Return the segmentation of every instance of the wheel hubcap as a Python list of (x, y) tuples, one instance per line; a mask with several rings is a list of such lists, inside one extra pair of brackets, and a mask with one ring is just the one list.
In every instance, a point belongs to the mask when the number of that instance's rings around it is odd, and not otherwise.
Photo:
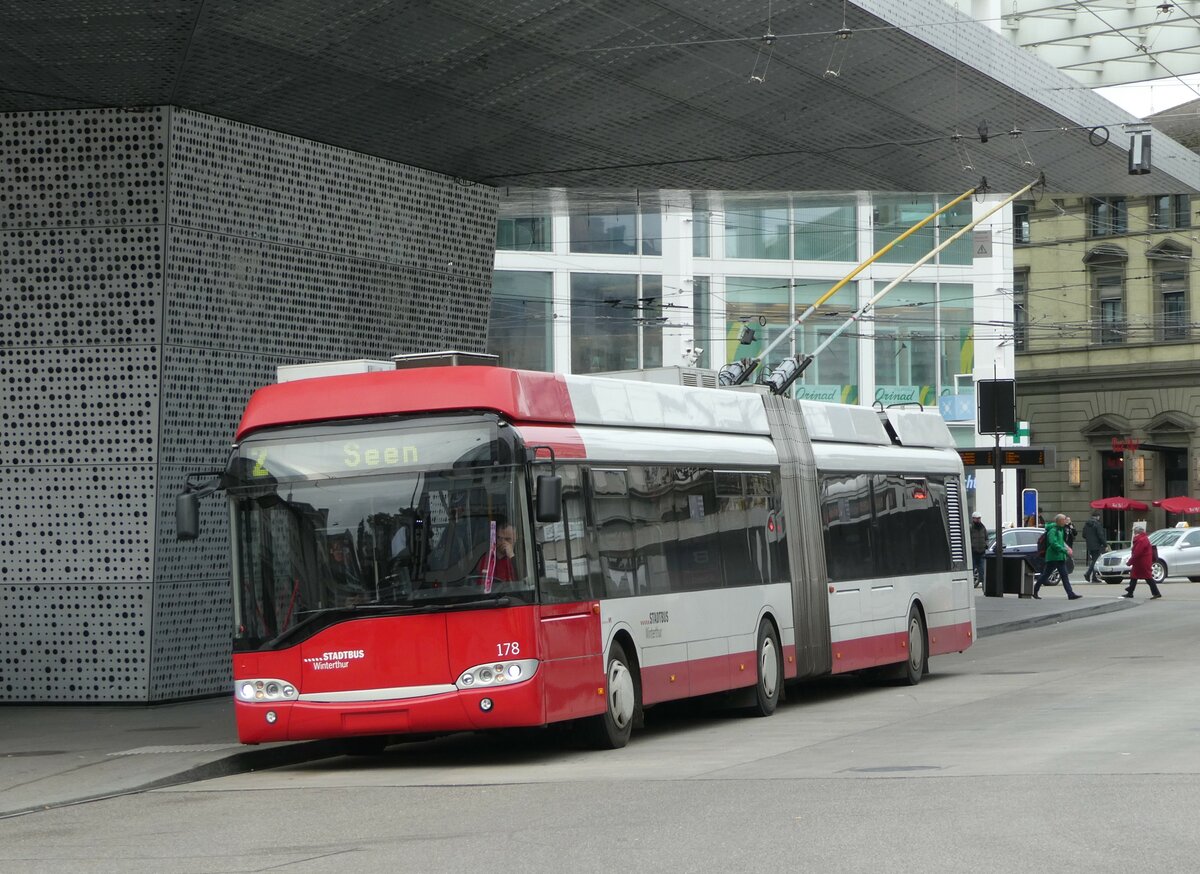
[(919, 620), (915, 617), (910, 621), (909, 642), (910, 662), (914, 670), (918, 671), (922, 670), (924, 657), (924, 643)]
[(608, 679), (609, 693), (609, 709), (612, 720), (618, 727), (623, 729), (632, 719), (634, 707), (635, 692), (632, 674), (624, 664), (615, 660), (610, 666)]
[(767, 636), (763, 642), (760, 657), (760, 676), (764, 694), (769, 698), (773, 698), (776, 692), (779, 674), (779, 669), (775, 646), (773, 640)]

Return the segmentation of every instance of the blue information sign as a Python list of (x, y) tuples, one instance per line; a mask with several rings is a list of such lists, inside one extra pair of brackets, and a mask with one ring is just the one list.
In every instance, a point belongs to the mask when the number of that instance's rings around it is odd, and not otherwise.
[(1023, 520), (1030, 517), (1036, 520), (1038, 515), (1038, 493), (1037, 489), (1022, 489), (1022, 514)]

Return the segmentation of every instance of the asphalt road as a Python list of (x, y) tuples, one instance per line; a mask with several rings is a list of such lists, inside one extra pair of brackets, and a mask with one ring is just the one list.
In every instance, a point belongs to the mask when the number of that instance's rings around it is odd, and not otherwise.
[(1200, 698), (1198, 694), (1200, 586), (1168, 585), (1166, 598), (1121, 612), (986, 638), (966, 654), (934, 658), (931, 675), (918, 688), (874, 688), (846, 678), (803, 686), (768, 720), (690, 706), (651, 711), (647, 726), (624, 751), (600, 753), (578, 749), (569, 736), (551, 733), (462, 736), (396, 747), (370, 760), (340, 758), (53, 810), (0, 822), (0, 870), (6, 872), (273, 871), (304, 872), (819, 871), (1192, 872), (1200, 855), (1196, 813), (1200, 808)]

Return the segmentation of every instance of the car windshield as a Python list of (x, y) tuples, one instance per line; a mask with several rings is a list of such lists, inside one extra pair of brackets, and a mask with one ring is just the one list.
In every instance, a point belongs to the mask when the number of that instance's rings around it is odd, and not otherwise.
[(1004, 533), (1004, 543), (1005, 547), (1024, 545), (1035, 544), (1042, 532), (1037, 529), (1010, 529)]
[(1149, 535), (1150, 542), (1154, 545), (1159, 546), (1173, 545), (1180, 539), (1185, 532), (1184, 530), (1171, 528), (1172, 529), (1161, 529), (1154, 532)]
[[(322, 460), (322, 451), (334, 442), (245, 444), (234, 463), (236, 481), (229, 489), (234, 525), (234, 578), (239, 648), (254, 648), (292, 638), (301, 626), (314, 630), (353, 613), (457, 608), (496, 600), (533, 602), (534, 586), (520, 532), (528, 529), (520, 495), (523, 479), (518, 465), (476, 466), (482, 454), (497, 462), (507, 453), (491, 439), (492, 429), (484, 426), (466, 437), (455, 428), (409, 440), (412, 434), (378, 433), (337, 437), (338, 452)], [(378, 461), (367, 473), (345, 463), (349, 446), (364, 465), (368, 458)], [(386, 452), (394, 444), (396, 455)]]

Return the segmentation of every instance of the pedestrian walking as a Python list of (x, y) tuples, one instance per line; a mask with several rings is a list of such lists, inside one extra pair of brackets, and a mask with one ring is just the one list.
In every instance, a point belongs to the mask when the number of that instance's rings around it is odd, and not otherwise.
[(1043, 579), (1048, 579), (1052, 572), (1057, 570), (1065, 592), (1069, 600), (1079, 599), (1083, 596), (1074, 592), (1070, 583), (1066, 559), (1070, 557), (1073, 549), (1065, 544), (1064, 533), (1068, 516), (1060, 513), (1045, 527), (1046, 541), (1046, 554), (1042, 571), (1038, 576), (1034, 587), (1033, 598), (1040, 599), (1039, 592)]
[(1145, 580), (1151, 590), (1151, 599), (1162, 598), (1161, 594), (1153, 578), (1153, 572), (1154, 546), (1150, 543), (1144, 523), (1134, 524), (1133, 531), (1134, 535), (1130, 558), (1125, 562), (1131, 568), (1129, 585), (1122, 597), (1133, 599), (1133, 593), (1139, 580)]
[(1073, 524), (1070, 516), (1066, 514), (1064, 528), (1064, 541), (1069, 550), (1066, 560), (1067, 568), (1069, 573), (1074, 573), (1075, 565), (1073, 558), (1073, 548), (1078, 532)]
[(1094, 511), (1084, 526), (1082, 534), (1086, 545), (1088, 563), (1084, 578), (1085, 582), (1093, 583), (1098, 581), (1099, 575), (1096, 569), (1096, 564), (1100, 556), (1107, 548), (1107, 537), (1106, 532), (1100, 520), (1101, 516), (1100, 511)]
[(970, 527), (970, 537), (973, 560), (975, 587), (978, 588), (982, 586), (984, 581), (984, 557), (987, 547), (987, 530), (982, 521), (980, 511), (972, 512)]

